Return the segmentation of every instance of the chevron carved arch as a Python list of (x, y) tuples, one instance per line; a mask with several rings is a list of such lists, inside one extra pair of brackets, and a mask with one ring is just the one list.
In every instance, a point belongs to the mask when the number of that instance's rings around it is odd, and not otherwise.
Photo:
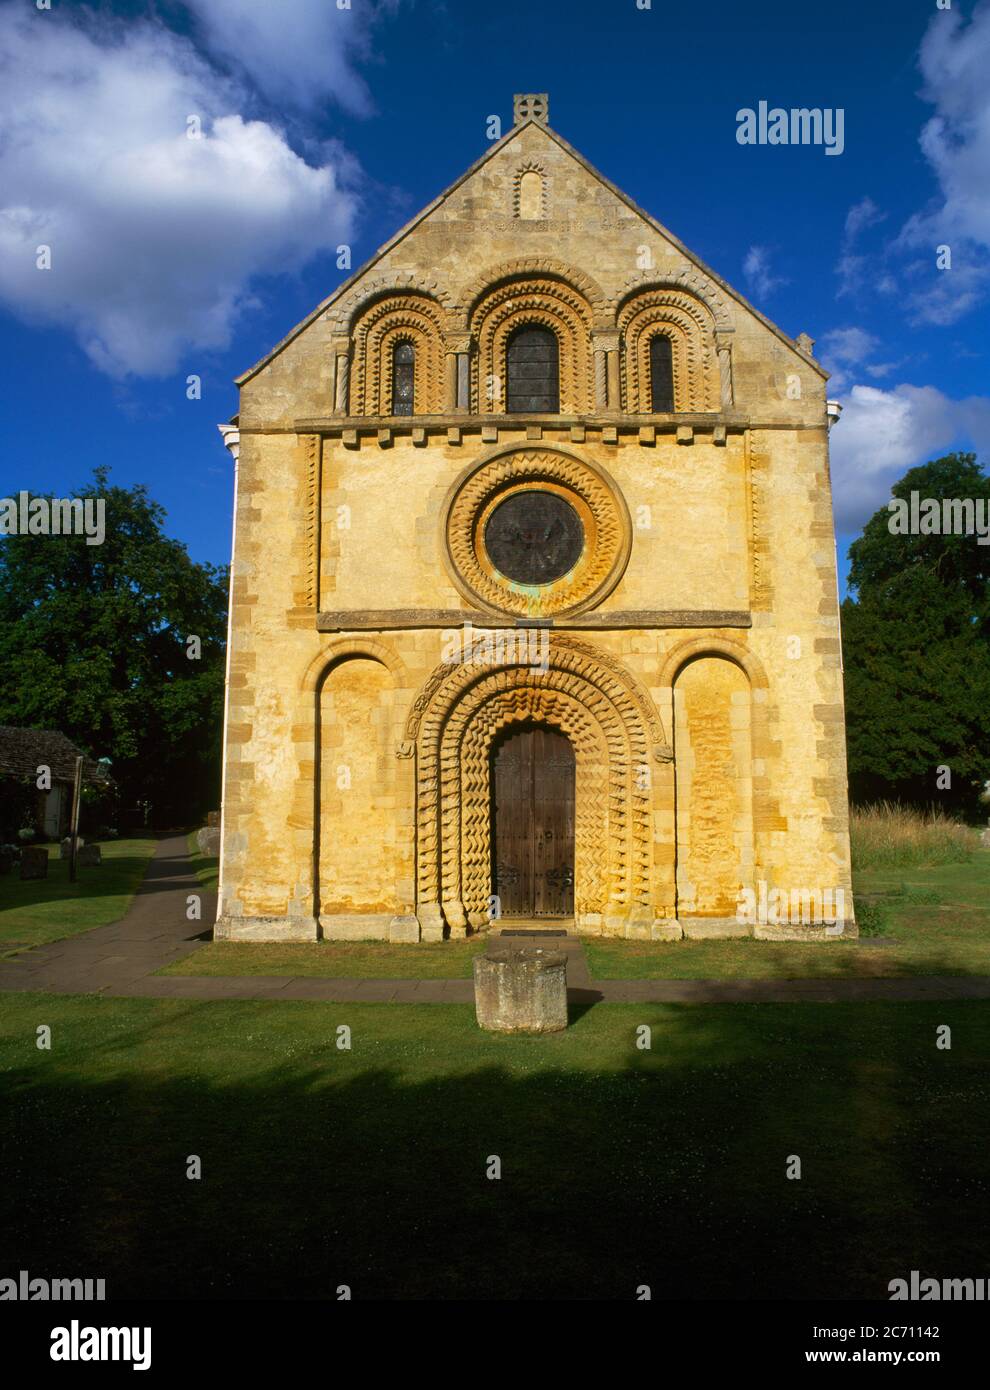
[(694, 296), (672, 288), (655, 288), (635, 293), (626, 300), (617, 318), (623, 346), (621, 357), (623, 400), (629, 413), (648, 413), (652, 412), (650, 361), (650, 350), (653, 337), (661, 334), (671, 341), (674, 382), (674, 409), (680, 412), (703, 412), (719, 410), (721, 385), (715, 343), (714, 321), (709, 310)]
[(601, 314), (607, 309), (608, 299), (598, 282), (585, 272), (563, 261), (550, 257), (527, 257), (501, 263), (474, 277), (462, 286), (456, 298), (457, 303), (469, 318), (484, 295), (490, 291), (513, 280), (525, 278), (550, 279), (558, 281), (581, 294), (595, 314)]
[(505, 408), (506, 343), (513, 330), (526, 324), (539, 324), (553, 331), (559, 344), (560, 412), (578, 413), (592, 409), (594, 399), (590, 344), (593, 314), (585, 295), (561, 280), (537, 277), (515, 278), (484, 293), (470, 315), (469, 328), (478, 345), (472, 372), (472, 408), (479, 413), (502, 413)]
[(350, 412), (355, 415), (390, 416), (391, 411), (393, 349), (400, 342), (411, 342), (415, 350), (414, 381), (414, 411), (419, 414), (439, 412), (443, 407), (443, 312), (435, 300), (420, 294), (390, 294), (375, 300), (354, 321), (352, 340), (353, 362), (350, 381)]
[(434, 301), (445, 309), (451, 306), (451, 295), (437, 278), (404, 271), (393, 271), (359, 281), (328, 309), (325, 317), (333, 333), (346, 334), (352, 331), (358, 317), (377, 300), (389, 296), (417, 295)]
[(545, 666), (512, 660), (492, 669), (489, 638), (473, 644), (460, 663), (444, 663), (432, 673), (410, 712), (399, 756), (416, 755), (417, 909), (423, 922), (441, 915), (453, 935), (484, 924), (490, 891), (489, 752), (495, 734), (513, 720), (536, 719), (559, 727), (574, 743), (578, 773), (576, 913), (588, 926), (621, 934), (626, 923), (652, 921), (652, 816), (654, 773), (663, 781), (669, 776), (669, 753), (660, 719), (645, 690), (612, 658), (581, 640), (552, 635)]
[(617, 311), (620, 315), (625, 304), (633, 295), (654, 289), (669, 289), (683, 291), (697, 299), (711, 314), (716, 329), (721, 332), (733, 332), (735, 324), (729, 299), (709, 276), (696, 269), (684, 269), (677, 272), (642, 271), (626, 280), (617, 300)]

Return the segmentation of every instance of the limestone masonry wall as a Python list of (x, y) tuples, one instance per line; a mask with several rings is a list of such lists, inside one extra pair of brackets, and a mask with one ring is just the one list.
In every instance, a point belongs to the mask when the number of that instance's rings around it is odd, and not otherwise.
[[(488, 757), (500, 731), (537, 722), (563, 730), (575, 749), (574, 930), (641, 937), (742, 933), (803, 938), (853, 932), (841, 671), (824, 379), (807, 341), (792, 342), (606, 182), (539, 120), (523, 122), (242, 380), (218, 937), (308, 941), (318, 936), (438, 939), (488, 927), (493, 893)], [(485, 551), (485, 520), (504, 499), (531, 490), (564, 500), (583, 528), (580, 560), (549, 584), (509, 580)], [(507, 343), (520, 325), (549, 328), (559, 351), (560, 412), (530, 414), (507, 411)], [(840, 904), (830, 919), (750, 921), (739, 904), (760, 886)], [(649, 341), (658, 333), (671, 341), (674, 411), (652, 411)], [(393, 415), (395, 347), (412, 345), (412, 413)]]

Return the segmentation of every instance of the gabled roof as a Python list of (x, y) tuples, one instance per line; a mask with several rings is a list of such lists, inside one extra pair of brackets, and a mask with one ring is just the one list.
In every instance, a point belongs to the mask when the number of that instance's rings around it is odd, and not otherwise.
[(452, 183), (376, 251), (374, 255), (340, 285), (261, 359), (234, 380), (240, 387), (272, 360), (331, 305), (351, 288), (465, 182), (531, 125), (553, 141), (602, 185), (670, 243), (688, 260), (730, 297), (743, 307), (825, 379), (830, 375), (787, 335), (656, 219), (640, 207), (546, 123), (530, 118), (515, 125)]
[(63, 734), (57, 731), (29, 729), (12, 726), (0, 726), (0, 775), (36, 777), (39, 766), (50, 767), (53, 781), (70, 782), (74, 781), (76, 757), (84, 756), (84, 778), (89, 781), (107, 782), (111, 780), (105, 766), (87, 756)]

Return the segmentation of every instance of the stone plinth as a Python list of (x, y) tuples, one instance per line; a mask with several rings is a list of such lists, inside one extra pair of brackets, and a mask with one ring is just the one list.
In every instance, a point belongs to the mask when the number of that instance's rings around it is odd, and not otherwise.
[(536, 1033), (559, 1031), (567, 1027), (566, 955), (558, 951), (546, 951), (541, 948), (506, 948), (494, 949), (475, 958), (474, 965), (476, 1014), (479, 1027), (493, 1031)]
[(20, 879), (25, 880), (30, 880), (47, 878), (49, 856), (46, 848), (42, 846), (26, 846), (21, 850), (20, 861)]
[(209, 857), (218, 857), (220, 852), (220, 831), (218, 827), (208, 825), (197, 832), (196, 841), (200, 853)]

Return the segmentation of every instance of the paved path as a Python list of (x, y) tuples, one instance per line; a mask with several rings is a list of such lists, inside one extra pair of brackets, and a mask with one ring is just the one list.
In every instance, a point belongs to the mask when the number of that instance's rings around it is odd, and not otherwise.
[[(374, 980), (244, 976), (234, 977), (156, 976), (157, 969), (197, 950), (210, 939), (216, 904), (215, 892), (204, 890), (190, 869), (185, 836), (162, 839), (129, 911), (121, 921), (0, 961), (0, 990), (203, 999), (269, 999), (424, 1003), (473, 1001), (473, 980)], [(580, 938), (538, 935), (546, 946), (567, 953), (570, 1003), (625, 1002), (722, 1003), (743, 1002), (829, 1002), (871, 1000), (941, 1000), (990, 998), (990, 977), (909, 977), (893, 979), (720, 980), (676, 979), (592, 981)], [(187, 896), (198, 893), (203, 907), (200, 922), (186, 919)], [(515, 942), (527, 944), (526, 936), (515, 935)]]

